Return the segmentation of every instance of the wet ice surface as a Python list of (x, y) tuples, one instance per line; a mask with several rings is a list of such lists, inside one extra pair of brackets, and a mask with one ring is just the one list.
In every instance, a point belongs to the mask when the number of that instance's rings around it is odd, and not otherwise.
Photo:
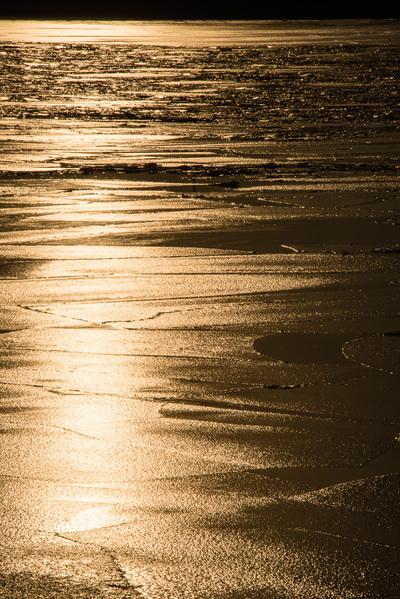
[(384, 40), (379, 26), (349, 30), (330, 29), (328, 44), (308, 34), (307, 43), (235, 44), (184, 46), (69, 42), (25, 44), (17, 40), (2, 45), (2, 138), (0, 192), (0, 284), (2, 308), (0, 316), (1, 556), (0, 596), (63, 596), (145, 597), (155, 599), (371, 599), (400, 596), (398, 573), (399, 358), (400, 344), (398, 317), (399, 262), (397, 24), (386, 23)]

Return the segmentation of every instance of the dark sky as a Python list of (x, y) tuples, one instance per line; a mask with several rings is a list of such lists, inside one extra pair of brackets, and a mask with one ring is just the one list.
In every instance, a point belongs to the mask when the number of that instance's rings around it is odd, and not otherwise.
[(0, 18), (24, 18), (35, 19), (48, 18), (73, 19), (77, 18), (94, 19), (257, 19), (318, 19), (341, 18), (398, 18), (398, 3), (372, 2), (367, 0), (363, 2), (326, 0), (289, 2), (280, 0), (140, 0), (2, 0), (0, 8)]

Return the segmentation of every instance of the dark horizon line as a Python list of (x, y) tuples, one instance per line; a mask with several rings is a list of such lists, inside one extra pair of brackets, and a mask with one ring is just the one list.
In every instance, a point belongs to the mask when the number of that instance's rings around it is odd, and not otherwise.
[(97, 7), (77, 7), (75, 3), (63, 4), (57, 6), (49, 5), (45, 2), (34, 7), (25, 5), (20, 2), (13, 6), (9, 4), (0, 8), (0, 19), (58, 20), (62, 19), (71, 20), (179, 20), (222, 20), (226, 21), (249, 20), (278, 20), (282, 21), (315, 20), (382, 20), (386, 19), (395, 20), (400, 17), (399, 10), (384, 5), (379, 9), (370, 5), (357, 10), (349, 4), (345, 7), (336, 5), (332, 6), (316, 7), (311, 4), (307, 7), (297, 8), (289, 8), (282, 3), (280, 6), (268, 7), (256, 5), (250, 0), (244, 8), (243, 4), (227, 7), (223, 5), (212, 4), (212, 0), (206, 0), (201, 7), (184, 5), (178, 1), (175, 5), (171, 3), (166, 6), (161, 0), (151, 0), (146, 6), (131, 8), (117, 6), (109, 7), (104, 7), (104, 3)]
[(282, 22), (305, 21), (309, 22), (316, 21), (399, 21), (400, 17), (394, 16), (367, 16), (369, 15), (359, 16), (352, 15), (350, 16), (334, 15), (328, 16), (304, 16), (300, 17), (296, 16), (284, 17), (273, 16), (263, 17), (250, 15), (236, 16), (217, 16), (207, 15), (187, 16), (183, 17), (161, 15), (157, 16), (141, 15), (105, 15), (99, 14), (95, 15), (85, 13), (80, 15), (72, 14), (47, 15), (13, 14), (0, 15), (0, 20), (26, 20), (39, 21), (46, 20), (50, 21), (55, 20), (100, 20), (111, 21), (115, 20), (130, 21), (137, 21), (141, 20), (152, 21), (220, 21), (277, 21)]

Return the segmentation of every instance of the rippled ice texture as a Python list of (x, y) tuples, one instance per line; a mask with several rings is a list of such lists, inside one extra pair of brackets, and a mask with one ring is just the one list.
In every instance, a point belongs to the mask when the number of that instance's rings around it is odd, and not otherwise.
[(297, 22), (42, 22), (1, 21), (0, 26), (0, 514), (0, 597), (82, 597), (171, 599), (371, 599), (400, 596), (399, 567), (399, 249), (399, 23), (395, 21)]
[[(0, 23), (0, 38), (5, 40), (1, 52), (1, 168), (6, 171), (58, 171), (79, 172), (88, 167), (109, 171), (133, 169), (148, 162), (202, 171), (209, 166), (258, 169), (260, 162), (265, 175), (265, 162), (274, 161), (279, 145), (271, 147), (267, 143), (288, 140), (347, 140), (349, 135), (375, 136), (386, 133), (387, 125), (398, 119), (397, 74), (398, 27), (396, 23), (332, 24), (321, 26), (317, 24), (245, 23), (218, 24), (205, 22), (193, 25), (178, 23), (115, 23), (9, 22)], [(296, 154), (285, 158), (285, 169), (297, 167)], [(317, 156), (313, 156), (313, 168), (325, 168)], [(336, 160), (338, 148), (334, 148), (329, 161)], [(379, 159), (374, 158), (374, 169), (380, 168)]]

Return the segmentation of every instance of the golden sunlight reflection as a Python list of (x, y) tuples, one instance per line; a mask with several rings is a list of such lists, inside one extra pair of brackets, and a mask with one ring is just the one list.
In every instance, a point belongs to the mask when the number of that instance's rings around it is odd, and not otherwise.
[[(108, 328), (89, 327), (75, 327), (53, 330), (43, 342), (50, 347), (61, 349), (66, 354), (63, 359), (65, 376), (63, 392), (70, 395), (70, 399), (62, 410), (62, 427), (83, 436), (100, 441), (112, 442), (118, 437), (122, 424), (126, 418), (124, 407), (125, 402), (118, 401), (113, 384), (114, 380), (119, 380), (123, 386), (124, 374), (123, 369), (112, 353), (116, 350), (114, 338), (110, 340)], [(102, 443), (102, 450), (97, 453), (101, 458), (97, 459), (95, 452), (90, 454), (90, 460), (94, 460), (97, 464), (86, 464), (86, 467), (108, 471), (108, 450), (104, 448)], [(135, 381), (131, 380), (129, 384), (131, 391)], [(83, 454), (78, 460), (82, 462), (86, 459)], [(109, 397), (106, 392), (111, 392)]]
[[(286, 43), (290, 44), (297, 39), (314, 33), (313, 27), (298, 28), (288, 33), (288, 28), (278, 22), (264, 21), (151, 21), (77, 21), (3, 20), (0, 24), (0, 41), (12, 42), (93, 43), (123, 43), (176, 46), (243, 45), (259, 43), (278, 44)], [(338, 35), (335, 27), (330, 35)]]
[(121, 523), (122, 519), (120, 517), (116, 517), (113, 508), (107, 504), (100, 505), (95, 503), (75, 513), (57, 528), (57, 533), (96, 529)]
[(99, 42), (103, 41), (106, 42), (118, 38), (133, 40), (145, 38), (151, 35), (151, 29), (138, 22), (86, 21), (46, 21), (34, 20), (24, 21), (11, 20), (4, 21), (0, 30), (0, 40), (32, 42), (89, 42), (94, 41)]

